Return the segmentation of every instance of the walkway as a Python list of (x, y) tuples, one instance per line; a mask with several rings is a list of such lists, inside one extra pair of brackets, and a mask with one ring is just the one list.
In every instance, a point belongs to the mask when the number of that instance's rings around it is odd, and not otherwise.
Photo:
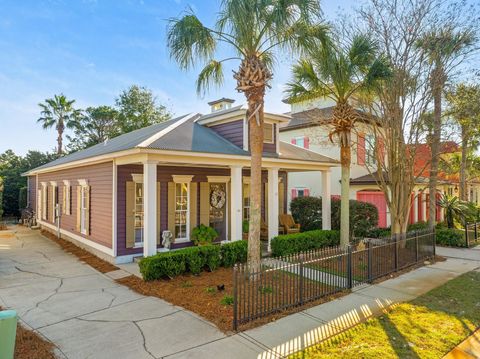
[(273, 358), (282, 357), (349, 328), (399, 302), (410, 300), (457, 276), (480, 266), (480, 250), (439, 249), (438, 254), (451, 256), (446, 262), (436, 263), (373, 286), (361, 286), (347, 296), (289, 316), (272, 323), (236, 335), (226, 336), (205, 320), (183, 309), (156, 298), (141, 296), (77, 260), (77, 258), (65, 253), (53, 242), (43, 237), (36, 231), (19, 228), (17, 234), (0, 232), (0, 305), (17, 310), (23, 324), (34, 329), (57, 345), (59, 357), (78, 358)]

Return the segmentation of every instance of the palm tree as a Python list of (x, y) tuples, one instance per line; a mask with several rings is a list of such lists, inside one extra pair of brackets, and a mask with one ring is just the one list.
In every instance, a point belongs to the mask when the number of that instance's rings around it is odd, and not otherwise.
[(442, 120), (442, 96), (448, 76), (448, 72), (452, 69), (454, 65), (458, 64), (475, 42), (475, 38), (474, 34), (470, 29), (457, 31), (448, 26), (447, 27), (427, 32), (422, 38), (417, 41), (417, 47), (422, 49), (426, 54), (430, 63), (433, 67), (430, 78), (430, 86), (434, 104), (431, 143), (431, 158), (429, 180), (429, 190), (430, 194), (429, 205), (429, 215), (428, 219), (429, 227), (433, 229), (435, 225), (436, 211), (435, 201), (436, 196), (431, 194), (436, 193), (437, 189), (441, 134)]
[(329, 135), (331, 141), (337, 140), (340, 146), (341, 158), (341, 246), (349, 245), (349, 197), (351, 153), (351, 132), (360, 116), (350, 103), (352, 98), (371, 93), (381, 82), (389, 77), (391, 72), (389, 66), (384, 58), (378, 55), (377, 45), (365, 35), (356, 35), (348, 46), (340, 47), (332, 45), (311, 49), (306, 58), (299, 61), (293, 68), (293, 81), (287, 84), (286, 92), (290, 103), (323, 97), (333, 99), (336, 104), (333, 111), (332, 128)]
[(443, 193), (437, 202), (438, 206), (444, 209), (445, 213), (445, 217), (447, 224), (447, 228), (454, 228), (454, 218), (461, 220), (467, 216), (468, 216), (471, 210), (466, 202), (459, 200), (459, 198), (455, 196), (450, 196)]
[[(167, 43), (172, 57), (184, 71), (201, 62), (205, 64), (197, 79), (197, 93), (208, 90), (211, 84), (220, 85), (223, 81), (223, 63), (228, 60), (240, 61), (239, 67), (233, 76), (236, 81), (236, 90), (244, 94), (248, 104), (247, 115), (249, 126), (249, 135), (251, 159), (250, 216), (248, 244), (248, 262), (252, 269), (258, 268), (260, 261), (260, 239), (261, 171), (263, 147), (264, 99), (266, 87), (267, 88), (273, 76), (272, 71), (275, 52), (281, 49), (300, 49), (312, 44), (314, 38), (321, 39), (325, 37), (326, 29), (324, 25), (312, 25), (319, 17), (320, 10), (318, 0), (290, 0), (286, 1), (266, 0), (223, 0), (214, 28), (206, 27), (191, 10), (183, 17), (170, 20)], [(214, 59), (219, 45), (231, 51), (232, 55), (221, 60)]]
[(55, 126), (58, 134), (57, 141), (57, 154), (62, 156), (63, 150), (63, 135), (65, 128), (74, 128), (77, 120), (81, 114), (81, 110), (75, 109), (73, 106), (75, 100), (69, 100), (62, 94), (59, 95), (55, 95), (54, 98), (46, 99), (44, 103), (39, 104), (42, 110), (41, 117), (36, 121), (42, 124), (43, 129), (48, 129)]

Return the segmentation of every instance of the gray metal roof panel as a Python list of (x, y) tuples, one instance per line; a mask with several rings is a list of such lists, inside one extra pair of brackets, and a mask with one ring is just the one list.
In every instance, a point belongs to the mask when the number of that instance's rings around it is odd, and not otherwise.
[(308, 161), (327, 163), (335, 164), (339, 164), (339, 161), (327, 156), (322, 155), (313, 151), (307, 150), (292, 144), (286, 142), (280, 141), (279, 149), (280, 153), (279, 158), (282, 159), (288, 159)]

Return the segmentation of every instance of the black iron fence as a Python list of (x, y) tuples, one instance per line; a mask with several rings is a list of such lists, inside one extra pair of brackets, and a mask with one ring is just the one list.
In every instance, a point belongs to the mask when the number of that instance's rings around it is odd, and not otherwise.
[(465, 226), (465, 244), (467, 248), (480, 244), (480, 222), (475, 222), (473, 223), (466, 223)]
[(334, 247), (300, 253), (283, 257), (262, 259), (259, 270), (254, 271), (246, 264), (237, 264), (233, 271), (233, 282), (234, 310), (233, 327), (236, 331), (238, 326), (247, 322), (339, 292), (363, 284), (423, 261), (435, 256), (435, 232), (414, 232), (400, 237), (393, 237), (377, 239), (366, 239), (355, 246), (351, 245), (346, 248)]

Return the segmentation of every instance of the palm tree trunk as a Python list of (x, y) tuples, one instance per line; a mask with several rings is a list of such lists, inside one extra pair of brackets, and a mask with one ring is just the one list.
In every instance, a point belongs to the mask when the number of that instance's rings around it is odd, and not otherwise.
[(57, 143), (58, 147), (57, 150), (57, 154), (60, 155), (63, 153), (63, 148), (62, 150), (63, 144), (63, 138), (64, 126), (63, 119), (61, 118), (59, 118), (57, 128), (58, 135), (57, 139)]
[(462, 138), (461, 164), (460, 167), (460, 198), (462, 201), (466, 201), (467, 199), (466, 182), (466, 178), (468, 150), (468, 140), (465, 126), (461, 126)]
[(430, 229), (435, 228), (436, 218), (436, 198), (438, 178), (438, 168), (440, 151), (441, 129), (441, 118), (442, 110), (441, 106), (443, 85), (443, 70), (439, 64), (435, 69), (432, 81), (432, 89), (434, 102), (433, 133), (431, 141), (431, 159), (429, 179), (429, 207), (428, 224)]
[[(248, 261), (250, 272), (258, 272), (260, 268), (260, 236), (261, 218), (262, 168), (263, 140), (263, 119), (264, 115), (263, 98), (252, 98), (250, 97), (248, 101), (248, 108), (247, 115), (249, 119), (249, 131), (251, 159), (250, 188), (250, 216), (248, 242)], [(257, 116), (253, 115), (257, 109), (258, 105), (260, 107), (257, 112)], [(257, 124), (257, 117), (259, 121)]]
[(340, 245), (344, 247), (348, 246), (350, 234), (349, 233), (349, 209), (350, 175), (351, 153), (350, 146), (343, 146), (342, 144), (341, 149), (341, 198), (340, 239)]

